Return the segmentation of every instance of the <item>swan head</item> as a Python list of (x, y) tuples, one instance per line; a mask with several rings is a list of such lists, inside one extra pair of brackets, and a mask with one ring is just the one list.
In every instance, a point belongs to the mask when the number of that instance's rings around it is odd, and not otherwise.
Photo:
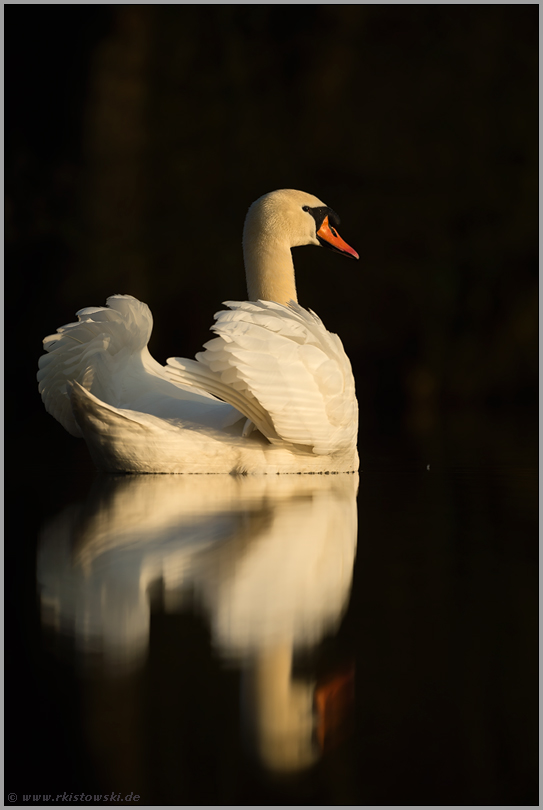
[(291, 247), (307, 245), (325, 246), (352, 258), (359, 259), (358, 253), (339, 236), (337, 229), (340, 222), (338, 215), (315, 196), (301, 191), (290, 189), (281, 189), (263, 195), (250, 206), (245, 222), (243, 237), (244, 249), (250, 244), (258, 243), (279, 244)]

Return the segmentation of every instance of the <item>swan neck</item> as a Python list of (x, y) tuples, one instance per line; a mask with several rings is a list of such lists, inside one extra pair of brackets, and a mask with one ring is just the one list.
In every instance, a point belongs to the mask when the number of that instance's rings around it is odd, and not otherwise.
[(297, 302), (294, 269), (290, 245), (268, 238), (246, 238), (243, 245), (248, 297), (252, 301), (260, 300), (273, 301), (286, 305), (291, 301)]

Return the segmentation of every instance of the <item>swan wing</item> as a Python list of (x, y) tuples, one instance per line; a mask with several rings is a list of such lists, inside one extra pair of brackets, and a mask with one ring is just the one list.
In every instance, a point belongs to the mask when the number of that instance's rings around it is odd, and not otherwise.
[(172, 379), (199, 387), (231, 404), (253, 422), (271, 442), (285, 442), (310, 449), (316, 454), (325, 455), (353, 446), (356, 442), (358, 412), (351, 367), (339, 338), (327, 331), (319, 318), (313, 313), (292, 302), (289, 306), (266, 301), (251, 302), (224, 302), (230, 308), (215, 315), (216, 322), (212, 328), (216, 335), (192, 361), (170, 357), (166, 367)]
[(74, 436), (82, 435), (72, 412), (68, 387), (69, 382), (76, 380), (102, 401), (117, 404), (120, 397), (121, 378), (115, 372), (120, 362), (129, 355), (146, 347), (152, 328), (152, 318), (149, 307), (131, 296), (114, 295), (107, 299), (108, 307), (88, 307), (77, 312), (78, 321), (61, 326), (56, 333), (45, 338), (42, 344), (46, 352), (39, 360), (38, 387), (46, 409)]
[(70, 394), (70, 383), (77, 382), (102, 402), (113, 407), (139, 411), (165, 419), (180, 419), (198, 422), (216, 428), (225, 427), (241, 418), (241, 414), (219, 402), (205, 391), (199, 391), (170, 379), (161, 365), (152, 358), (147, 347), (153, 324), (151, 312), (146, 304), (129, 295), (115, 295), (108, 298), (106, 307), (88, 307), (77, 312), (78, 321), (59, 328), (56, 333), (45, 338), (43, 343), (46, 353), (39, 360), (38, 380), (40, 393), (46, 409), (74, 436), (82, 436), (82, 431), (75, 417)]

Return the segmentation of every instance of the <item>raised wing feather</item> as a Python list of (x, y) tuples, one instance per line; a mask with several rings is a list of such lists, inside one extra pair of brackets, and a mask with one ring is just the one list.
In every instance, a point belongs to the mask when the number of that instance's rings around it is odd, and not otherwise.
[(88, 307), (77, 312), (78, 321), (59, 328), (56, 333), (45, 338), (43, 344), (46, 354), (40, 357), (38, 374), (39, 390), (46, 408), (72, 435), (81, 436), (81, 431), (73, 415), (66, 383), (76, 380), (101, 400), (115, 405), (120, 403), (123, 375), (116, 373), (131, 355), (145, 351), (152, 329), (152, 315), (147, 305), (130, 296), (115, 295), (108, 298), (106, 307)]
[(328, 332), (315, 314), (293, 303), (287, 307), (273, 302), (224, 302), (230, 309), (216, 314), (216, 322), (212, 329), (218, 335), (205, 345), (196, 362), (178, 358), (169, 358), (167, 368), (171, 379), (201, 387), (231, 404), (254, 422), (261, 432), (273, 442), (280, 441), (307, 447), (317, 454), (326, 455), (354, 445), (357, 431), (357, 405), (350, 363), (337, 336)]
[(40, 358), (38, 375), (39, 389), (46, 408), (72, 435), (81, 436), (82, 432), (76, 420), (69, 394), (69, 384), (76, 381), (102, 402), (117, 408), (139, 411), (161, 418), (187, 421), (214, 428), (225, 428), (241, 418), (241, 414), (219, 402), (203, 390), (198, 392), (169, 378), (165, 369), (151, 357), (147, 347), (152, 328), (152, 316), (147, 305), (130, 296), (116, 295), (108, 298), (106, 307), (89, 307), (78, 311), (78, 321), (59, 328), (56, 334), (45, 337), (44, 346), (47, 353)]

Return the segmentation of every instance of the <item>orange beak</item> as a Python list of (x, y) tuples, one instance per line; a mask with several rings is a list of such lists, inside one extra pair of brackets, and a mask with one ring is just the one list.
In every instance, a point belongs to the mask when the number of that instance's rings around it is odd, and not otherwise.
[(317, 232), (317, 236), (322, 243), (343, 254), (359, 260), (359, 254), (341, 238), (334, 227), (329, 224), (328, 216), (326, 216)]

